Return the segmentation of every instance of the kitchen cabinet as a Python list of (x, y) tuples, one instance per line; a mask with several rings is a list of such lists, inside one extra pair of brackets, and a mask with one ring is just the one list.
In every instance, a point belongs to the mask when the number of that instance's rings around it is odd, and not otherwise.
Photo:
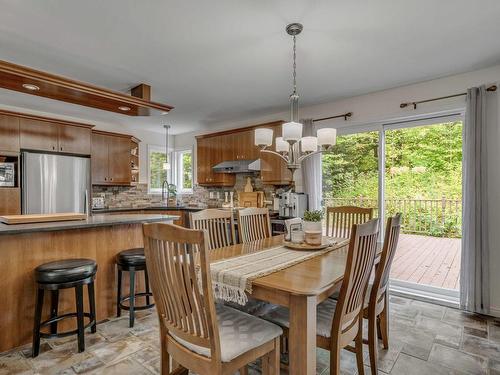
[(0, 215), (10, 215), (21, 214), (20, 193), (20, 188), (8, 188), (2, 187), (0, 190)]
[(91, 155), (92, 163), (92, 184), (97, 185), (131, 185), (131, 137), (124, 135), (119, 135), (114, 133), (100, 132), (96, 131), (92, 133), (92, 151)]
[(91, 151), (91, 129), (87, 127), (59, 125), (58, 130), (59, 130), (58, 137), (58, 151), (68, 153), (75, 154), (90, 155)]
[[(275, 185), (287, 185), (291, 183), (292, 179), (290, 171), (286, 168), (286, 164), (283, 160), (276, 156), (268, 153), (261, 153), (258, 147), (254, 145), (254, 129), (260, 127), (273, 129), (275, 137), (281, 135), (281, 129), (282, 121), (278, 121), (245, 128), (202, 136), (197, 137), (197, 168), (198, 184), (205, 186), (234, 186), (235, 182), (235, 175), (224, 173), (214, 173), (212, 169), (213, 166), (223, 161), (250, 160), (261, 159), (261, 178), (264, 184)], [(270, 149), (275, 149), (274, 142)]]
[(5, 115), (0, 115), (0, 151), (6, 151), (19, 152), (20, 148), (20, 131), (19, 118), (13, 116)]
[(74, 154), (89, 155), (91, 148), (91, 126), (86, 126), (68, 125), (42, 120), (27, 118), (20, 118), (20, 148), (39, 151), (49, 151), (69, 153)]
[(20, 118), (20, 147), (23, 149), (42, 151), (58, 151), (58, 143), (59, 125), (48, 121), (28, 118)]
[(260, 158), (260, 152), (258, 147), (254, 145), (254, 129), (237, 132), (232, 134), (234, 140), (233, 147), (233, 153), (235, 156), (235, 160), (254, 160)]
[(208, 186), (233, 186), (235, 183), (235, 176), (230, 174), (220, 173), (215, 173), (212, 167), (217, 164), (225, 160), (226, 157), (232, 156), (231, 138), (227, 136), (215, 136), (213, 137), (201, 137), (197, 139), (197, 180), (199, 185)]

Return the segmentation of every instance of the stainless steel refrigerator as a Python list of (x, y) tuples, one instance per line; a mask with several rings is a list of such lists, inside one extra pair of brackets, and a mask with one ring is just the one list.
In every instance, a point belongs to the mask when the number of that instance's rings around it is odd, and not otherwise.
[(91, 187), (90, 172), (90, 158), (74, 156), (28, 152), (23, 152), (21, 161), (22, 165), (22, 214), (63, 213), (71, 212), (88, 213), (89, 196)]

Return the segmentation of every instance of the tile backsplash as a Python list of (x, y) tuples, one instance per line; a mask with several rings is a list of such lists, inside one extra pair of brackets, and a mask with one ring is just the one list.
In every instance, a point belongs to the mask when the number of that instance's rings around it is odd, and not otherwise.
[[(234, 187), (206, 187), (195, 185), (192, 194), (177, 194), (177, 205), (191, 205), (203, 207), (221, 207), (225, 196), (225, 192), (234, 192), (234, 206), (238, 206), (237, 195), (237, 191), (244, 191), (244, 187), (247, 181), (247, 177), (251, 177), (252, 184), (255, 191), (264, 191), (265, 195), (265, 200), (271, 202), (273, 195), (276, 191), (275, 186), (264, 185), (258, 176), (242, 174), (236, 175), (236, 182)], [(148, 194), (148, 189), (147, 184), (138, 184), (132, 187), (124, 186), (93, 186), (92, 192), (94, 197), (103, 196), (106, 208), (136, 208), (162, 205), (161, 195), (153, 194)]]

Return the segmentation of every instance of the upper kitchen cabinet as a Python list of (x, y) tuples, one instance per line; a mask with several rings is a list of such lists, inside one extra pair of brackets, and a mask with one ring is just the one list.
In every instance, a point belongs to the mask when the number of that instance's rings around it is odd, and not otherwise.
[(199, 185), (208, 186), (233, 186), (235, 183), (235, 176), (233, 175), (221, 173), (215, 173), (213, 170), (213, 166), (229, 158), (233, 159), (232, 140), (228, 135), (224, 135), (220, 136), (202, 136), (197, 138), (197, 180)]
[(236, 160), (254, 160), (260, 158), (260, 153), (258, 148), (254, 144), (254, 129), (244, 130), (245, 131), (236, 132), (232, 134), (234, 140), (233, 147), (233, 151)]
[(137, 151), (138, 145), (138, 140), (130, 136), (120, 134), (97, 131), (92, 131), (92, 151), (91, 155), (92, 161), (92, 184), (97, 185), (132, 185), (132, 175), (134, 170), (138, 169)]
[(73, 154), (90, 155), (91, 149), (91, 125), (73, 125), (31, 118), (20, 118), (20, 148), (25, 149), (43, 151), (63, 152)]
[(58, 151), (58, 141), (59, 125), (51, 122), (28, 118), (20, 118), (20, 148), (26, 149), (44, 151)]
[[(267, 123), (230, 131), (226, 131), (197, 137), (197, 168), (198, 184), (206, 186), (233, 186), (235, 183), (235, 175), (226, 173), (214, 173), (212, 167), (217, 164), (224, 161), (252, 160), (261, 159), (261, 179), (264, 184), (273, 185), (287, 185), (291, 183), (292, 179), (291, 174), (286, 167), (286, 163), (278, 156), (267, 153), (261, 153), (258, 147), (254, 145), (254, 134), (255, 128), (261, 127), (273, 129), (275, 136), (280, 136), (282, 121)], [(274, 143), (271, 148), (274, 149)]]
[(90, 155), (91, 151), (91, 128), (87, 127), (73, 126), (59, 125), (58, 132), (59, 130), (58, 137), (59, 142), (58, 145), (58, 150), (61, 152), (76, 154)]
[(5, 115), (0, 115), (0, 151), (4, 151), (19, 152), (20, 148), (20, 143), (19, 139), (20, 137), (19, 122), (19, 118), (13, 116)]

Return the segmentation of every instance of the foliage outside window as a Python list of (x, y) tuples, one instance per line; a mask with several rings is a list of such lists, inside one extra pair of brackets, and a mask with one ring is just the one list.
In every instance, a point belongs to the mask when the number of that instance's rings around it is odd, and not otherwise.
[(193, 183), (193, 170), (192, 149), (175, 152), (175, 160), (176, 166), (175, 171), (176, 179), (176, 183), (179, 193), (192, 193)]
[(165, 150), (158, 146), (149, 146), (148, 151), (148, 174), (149, 178), (148, 185), (148, 189), (149, 193), (157, 194), (161, 193), (162, 186), (163, 182), (167, 176), (168, 171), (163, 168), (164, 164), (166, 161)]
[[(462, 121), (445, 123), (390, 130), (385, 131), (385, 170), (382, 175), (385, 183), (384, 196), (385, 200), (386, 216), (399, 212), (403, 213), (403, 232), (436, 236), (461, 237), (462, 139)], [(378, 160), (379, 131), (361, 133), (339, 136), (333, 153), (322, 155), (323, 195), (325, 206), (352, 205), (375, 208), (375, 216), (377, 216), (379, 179)]]

